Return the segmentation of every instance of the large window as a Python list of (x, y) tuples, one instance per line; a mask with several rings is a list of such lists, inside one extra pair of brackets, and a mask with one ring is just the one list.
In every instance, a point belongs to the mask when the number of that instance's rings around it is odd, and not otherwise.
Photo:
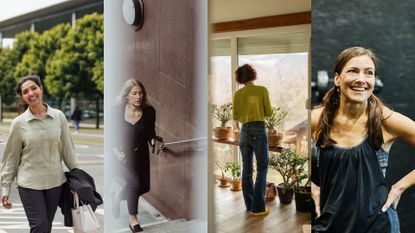
[[(284, 122), (280, 125), (279, 130), (287, 131), (305, 122), (307, 118), (306, 102), (308, 94), (308, 63), (309, 33), (302, 32), (300, 33), (284, 33), (260, 35), (213, 40), (211, 43), (211, 53), (210, 102), (216, 104), (221, 104), (232, 101), (233, 94), (237, 89), (242, 87), (235, 84), (233, 72), (236, 67), (246, 63), (250, 64), (257, 70), (257, 77), (256, 84), (266, 86), (270, 93), (271, 102), (273, 107), (279, 107), (288, 114)], [(223, 164), (227, 161), (240, 160), (238, 155), (239, 151), (237, 147), (219, 143), (213, 143), (213, 148), (214, 160), (222, 162)], [(274, 171), (270, 169), (268, 173), (268, 181), (277, 183), (282, 181), (281, 177)], [(216, 127), (219, 123), (213, 119), (212, 125)], [(301, 151), (306, 154), (307, 152), (302, 146)], [(220, 174), (219, 170), (215, 169), (215, 174)], [(237, 51), (231, 51), (232, 47)], [(233, 45), (230, 43), (237, 43)]]
[[(213, 41), (214, 53), (210, 61), (211, 70), (210, 83), (210, 97), (211, 103), (219, 105), (227, 103), (232, 102), (232, 98), (233, 94), (232, 89), (232, 73), (230, 49), (230, 39), (223, 39)], [(220, 143), (215, 143), (213, 148), (213, 152), (215, 156), (215, 161), (218, 161), (223, 167), (227, 161), (231, 161), (238, 160), (237, 153), (237, 147), (229, 145)], [(220, 122), (212, 117), (212, 126), (215, 127), (220, 126)], [(215, 166), (215, 174), (220, 174), (220, 170)], [(229, 122), (227, 126), (232, 126), (233, 122)]]
[(308, 86), (307, 77), (307, 63), (308, 53), (288, 53), (286, 54), (277, 54), (243, 55), (239, 56), (239, 64), (241, 65), (247, 63), (252, 65), (257, 70), (257, 84), (267, 87), (270, 94), (271, 103), (273, 107), (279, 107), (284, 111), (288, 112), (287, 117), (281, 125), (279, 130), (285, 131), (290, 129), (307, 119), (307, 111), (305, 107), (307, 96), (307, 90)]

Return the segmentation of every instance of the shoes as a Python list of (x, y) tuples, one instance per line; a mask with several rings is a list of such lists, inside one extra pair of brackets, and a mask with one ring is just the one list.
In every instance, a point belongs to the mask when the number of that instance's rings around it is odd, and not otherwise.
[(253, 216), (264, 216), (269, 214), (270, 212), (270, 210), (267, 206), (265, 210), (266, 211), (260, 212), (251, 212), (250, 214)]
[(114, 192), (111, 194), (112, 200), (112, 212), (115, 218), (118, 218), (120, 214), (120, 201), (121, 203), (120, 197), (120, 193), (118, 192)]
[(131, 226), (129, 223), (129, 227), (130, 229), (133, 233), (138, 232), (142, 232), (143, 230), (139, 224), (135, 224), (137, 225)]

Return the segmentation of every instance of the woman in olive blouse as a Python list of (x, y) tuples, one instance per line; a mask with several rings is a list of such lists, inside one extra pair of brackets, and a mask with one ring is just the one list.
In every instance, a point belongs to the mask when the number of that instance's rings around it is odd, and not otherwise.
[(53, 219), (57, 208), (61, 193), (62, 185), (66, 180), (64, 173), (62, 160), (69, 169), (77, 168), (74, 145), (65, 116), (60, 110), (54, 109), (43, 102), (43, 89), (39, 77), (35, 76), (28, 76), (21, 79), (17, 86), (16, 92), (27, 105), (27, 109), (20, 115), (13, 120), (6, 146), (4, 151), (1, 170), (2, 202), (3, 206), (8, 209), (13, 208), (9, 200), (10, 188), (15, 178), (21, 200), (29, 222), (30, 228), (30, 232), (51, 232)]

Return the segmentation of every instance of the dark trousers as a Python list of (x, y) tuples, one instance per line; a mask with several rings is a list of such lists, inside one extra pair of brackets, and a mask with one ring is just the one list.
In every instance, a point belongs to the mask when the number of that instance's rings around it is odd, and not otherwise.
[(30, 233), (50, 233), (52, 229), (52, 224), (57, 208), (60, 198), (62, 190), (62, 186), (61, 186), (50, 189), (44, 190), (35, 190), (27, 188), (19, 187), (18, 189), (21, 200), (27, 217), (29, 222), (30, 228)]
[(136, 172), (131, 168), (126, 168), (123, 172), (124, 177), (126, 181), (126, 185), (122, 191), (121, 192), (121, 199), (126, 200), (127, 200), (128, 211), (130, 215), (137, 215), (138, 213), (138, 205), (140, 193), (140, 183), (139, 178)]

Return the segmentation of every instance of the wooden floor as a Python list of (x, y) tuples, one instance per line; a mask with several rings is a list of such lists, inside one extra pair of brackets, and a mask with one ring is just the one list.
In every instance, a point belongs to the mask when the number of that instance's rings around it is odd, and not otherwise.
[(278, 197), (273, 201), (267, 203), (267, 205), (271, 210), (269, 215), (260, 217), (251, 216), (246, 210), (243, 199), (242, 192), (233, 192), (228, 189), (230, 188), (220, 188), (217, 184), (215, 185), (216, 233), (246, 233), (250, 232), (261, 233), (311, 233), (311, 214), (297, 211), (296, 212), (294, 200), (290, 205), (284, 205), (279, 203)]

